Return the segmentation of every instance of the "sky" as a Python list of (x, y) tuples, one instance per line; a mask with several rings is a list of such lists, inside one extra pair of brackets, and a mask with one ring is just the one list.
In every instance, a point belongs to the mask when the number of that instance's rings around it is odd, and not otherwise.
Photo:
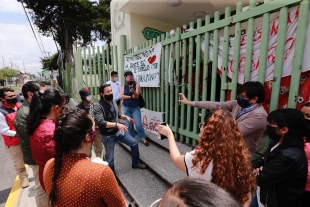
[(3, 68), (5, 66), (11, 67), (11, 64), (13, 69), (17, 69), (22, 72), (26, 72), (36, 74), (42, 70), (42, 65), (40, 62), (40, 60), (43, 56), (48, 57), (48, 51), (50, 55), (56, 53), (57, 49), (55, 43), (51, 37), (45, 37), (40, 35), (46, 53), (42, 53), (29, 24), (29, 23), (20, 3), (15, 0), (0, 0), (0, 64), (0, 68)]

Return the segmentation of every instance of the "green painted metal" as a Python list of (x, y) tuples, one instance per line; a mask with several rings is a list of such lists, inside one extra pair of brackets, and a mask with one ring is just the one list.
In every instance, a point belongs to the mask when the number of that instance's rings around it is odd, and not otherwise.
[(89, 82), (88, 84), (90, 84), (85, 87), (87, 87), (92, 91), (93, 80), (92, 77), (93, 71), (92, 73), (93, 67), (91, 55), (91, 47), (88, 47), (88, 53), (89, 69), (88, 74), (86, 78), (90, 81)]
[(120, 62), (120, 66), (119, 75), (122, 79), (124, 76), (124, 57), (123, 57), (126, 53), (127, 48), (127, 44), (126, 35), (121, 35), (120, 38), (120, 55), (121, 53)]
[[(205, 101), (207, 100), (207, 88), (208, 74), (208, 70), (209, 52), (210, 34), (211, 33), (207, 32), (204, 35), (205, 40), (204, 43), (204, 61), (203, 78), (203, 85), (202, 96), (202, 100)], [(211, 24), (210, 23), (210, 17), (208, 14), (205, 18), (205, 25)], [(202, 109), (201, 114), (203, 120), (206, 114), (206, 109)]]
[(169, 63), (168, 77), (169, 81), (168, 86), (169, 84), (169, 96), (166, 97), (169, 97), (169, 126), (170, 124), (173, 128), (173, 131), (175, 131), (175, 129), (174, 118), (172, 114), (175, 114), (174, 106), (174, 102), (176, 99), (174, 92), (174, 84), (173, 80), (174, 74), (173, 75), (174, 67), (174, 61), (175, 49), (175, 45), (173, 42), (170, 46)]
[[(164, 103), (164, 94), (165, 96), (164, 90), (165, 74), (165, 64), (164, 66), (165, 60), (165, 49), (166, 48), (162, 47), (161, 55), (162, 54), (161, 62), (160, 79), (161, 79), (160, 86), (161, 90), (160, 91), (160, 110), (161, 112), (165, 112)], [(162, 42), (165, 38), (165, 36), (163, 33), (161, 36), (161, 40)]]
[[(169, 96), (169, 82), (168, 84), (169, 78), (168, 80), (169, 76), (168, 70), (169, 66), (169, 45), (166, 45), (164, 46), (165, 50), (165, 71), (164, 69), (165, 75), (165, 104), (165, 108), (164, 112), (166, 112), (164, 116), (165, 118), (165, 122), (170, 123), (168, 122), (169, 118), (169, 114), (171, 113), (169, 110), (169, 101), (167, 101)], [(166, 32), (166, 36), (165, 39), (168, 39), (169, 37), (169, 32)]]
[(272, 86), (272, 98), (270, 102), (270, 111), (276, 110), (278, 107), (279, 93), (280, 89), (280, 85), (282, 73), (282, 69), (284, 57), (285, 44), (286, 38), (286, 26), (288, 15), (288, 7), (284, 7), (280, 10), (279, 25), (277, 38), (276, 49), (276, 55), (274, 68), (274, 72)]
[(109, 66), (108, 66), (106, 60), (105, 62), (106, 58), (106, 47), (104, 46), (102, 46), (102, 60), (103, 68), (102, 79), (102, 83), (103, 85), (106, 81), (106, 79), (107, 73), (106, 75), (107, 68), (109, 68)]
[[(190, 37), (189, 40), (189, 53), (188, 70), (188, 79), (189, 83), (188, 86), (188, 90), (187, 97), (190, 99), (188, 100), (193, 100), (193, 90), (191, 82), (192, 78), (193, 68), (193, 59), (194, 41), (194, 37)], [(192, 131), (191, 128), (191, 123), (192, 119), (191, 112), (192, 106), (188, 105), (187, 106), (187, 112), (186, 129), (188, 131)], [(186, 137), (186, 141), (185, 141), (188, 145), (190, 142), (190, 141), (189, 137)], [(190, 22), (190, 28), (194, 28), (194, 22)]]
[[(81, 47), (77, 48), (77, 50), (75, 54), (75, 71), (77, 83), (78, 90), (79, 89), (83, 88), (83, 81), (79, 81), (82, 80), (83, 80), (83, 73), (82, 56), (82, 48)], [(79, 97), (78, 95), (77, 97)]]
[[(102, 70), (101, 63), (101, 55), (102, 55), (100, 51), (100, 47), (98, 46), (97, 45), (98, 57), (98, 81), (99, 79), (98, 87), (99, 87), (102, 85), (101, 78), (102, 78), (101, 74)], [(99, 95), (100, 91), (99, 93), (99, 88), (98, 89), (98, 101), (99, 99)]]
[[(98, 72), (100, 83), (107, 81), (110, 70), (118, 70), (120, 75), (123, 72), (124, 64), (123, 54), (136, 55), (147, 50), (152, 47), (158, 42), (162, 42), (162, 47), (160, 75), (160, 87), (156, 88), (141, 88), (146, 101), (146, 108), (154, 111), (165, 112), (164, 119), (172, 128), (176, 137), (180, 139), (180, 141), (195, 145), (198, 138), (198, 122), (203, 120), (206, 113), (206, 109), (198, 109), (178, 103), (178, 92), (182, 92), (190, 100), (207, 100), (215, 101), (216, 92), (216, 79), (218, 68), (218, 46), (219, 30), (224, 29), (224, 37), (220, 102), (226, 100), (226, 91), (231, 90), (231, 100), (236, 99), (238, 74), (240, 57), (241, 23), (248, 21), (247, 36), (247, 53), (245, 61), (245, 81), (251, 80), (251, 74), (254, 26), (255, 19), (262, 17), (262, 34), (260, 52), (260, 64), (258, 70), (258, 81), (264, 82), (267, 57), (269, 34), (270, 14), (280, 10), (280, 21), (276, 55), (275, 70), (271, 104), (270, 108), (273, 110), (277, 108), (278, 100), (278, 95), (284, 55), (284, 45), (286, 30), (286, 21), (288, 8), (297, 5), (301, 2), (297, 31), (295, 57), (294, 58), (292, 78), (292, 83), (299, 82), (307, 24), (309, 7), (309, 0), (265, 0), (263, 5), (256, 6), (256, 1), (250, 0), (250, 6), (249, 10), (242, 12), (242, 2), (237, 3), (236, 14), (231, 16), (230, 8), (225, 8), (225, 18), (220, 20), (218, 11), (215, 14), (214, 22), (210, 24), (210, 16), (205, 16), (205, 25), (201, 26), (201, 20), (197, 20), (197, 26), (194, 30), (182, 33), (180, 28), (176, 28), (176, 35), (170, 36), (168, 32), (157, 39), (150, 40), (138, 45), (138, 50), (131, 48), (127, 50), (126, 45), (126, 36), (121, 36), (120, 57), (117, 56), (117, 48), (113, 46), (102, 47), (102, 62), (90, 61), (89, 58), (94, 58), (96, 54), (83, 49), (77, 51), (76, 59), (84, 59), (84, 61), (76, 60), (76, 68), (80, 68), (85, 67), (85, 73), (76, 73), (76, 77), (83, 76), (89, 82), (87, 77), (96, 76), (96, 67), (100, 68)], [(233, 73), (231, 82), (227, 83), (229, 38), (231, 26), (235, 26), (234, 45), (234, 54), (232, 66)], [(210, 34), (213, 34), (214, 44), (212, 70), (212, 76), (208, 79), (209, 45)], [(290, 88), (289, 103), (289, 107), (295, 107), (298, 94), (298, 84), (291, 84)], [(200, 76), (200, 61), (203, 56), (203, 82), (199, 84)], [(94, 80), (85, 84), (89, 87), (98, 87)], [(63, 78), (69, 81), (72, 74), (66, 73)], [(194, 24), (192, 21), (189, 26), (184, 25), (185, 28), (194, 28)], [(211, 81), (211, 89), (206, 87), (209, 85), (207, 81)], [(191, 83), (194, 77), (196, 84)], [(193, 60), (196, 60), (196, 66), (193, 67), (194, 63)], [(202, 84), (202, 90), (199, 91), (200, 84)], [(205, 52), (201, 54), (202, 46)], [(87, 75), (86, 68), (90, 69)], [(118, 69), (118, 59), (120, 64)], [(205, 41), (201, 41), (203, 37)], [(204, 42), (203, 46), (200, 42)]]
[(94, 95), (95, 100), (99, 101), (98, 100), (98, 93), (97, 89), (98, 91), (97, 80), (97, 63), (96, 65), (97, 59), (97, 55), (95, 51), (95, 47), (92, 47), (93, 51), (93, 72), (92, 76), (94, 80), (93, 81), (93, 91), (92, 91)]
[(87, 55), (87, 49), (85, 46), (83, 49), (83, 68), (84, 70), (83, 75), (84, 73), (83, 77), (84, 76), (83, 78), (85, 78), (85, 81), (83, 81), (85, 85), (85, 87), (88, 87), (88, 67), (87, 60), (88, 62), (87, 58), (86, 53)]
[[(196, 54), (195, 61), (196, 59), (195, 77), (194, 100), (199, 100), (199, 90), (200, 78), (200, 74), (201, 50), (201, 44), (197, 44), (196, 47)], [(198, 116), (199, 109), (198, 108), (194, 108), (194, 114), (193, 129), (193, 133), (197, 134), (198, 132), (198, 121), (202, 119)], [(197, 23), (197, 29), (201, 28), (202, 24), (202, 20), (198, 18)], [(196, 40), (196, 41), (200, 43), (201, 41), (201, 35), (197, 35)]]
[[(187, 41), (188, 40), (184, 39), (182, 41), (182, 72), (181, 77), (186, 77), (185, 76), (186, 72), (186, 65), (187, 55), (186, 51), (187, 47)], [(181, 106), (181, 117), (179, 133), (181, 134), (180, 138), (181, 139), (179, 140), (183, 142), (185, 139), (184, 133), (183, 135), (180, 130), (183, 130), (184, 132), (185, 126), (185, 116), (184, 109), (185, 111), (185, 106), (183, 103)], [(184, 95), (185, 93), (186, 86), (185, 84), (185, 80), (186, 79), (182, 78), (182, 81), (181, 86), (182, 86), (181, 91)], [(183, 25), (183, 28), (187, 28), (187, 26), (185, 25)]]
[[(175, 52), (176, 64), (175, 68), (176, 70), (175, 74), (176, 76), (174, 80), (176, 81), (174, 82), (172, 82), (176, 84), (176, 86), (174, 86), (175, 90), (175, 96), (173, 101), (175, 110), (174, 111), (175, 116), (174, 117), (174, 125), (176, 128), (175, 133), (175, 137), (177, 137), (178, 136), (180, 116), (179, 117), (180, 111), (179, 113), (180, 107), (180, 105), (178, 101), (174, 101), (177, 100), (178, 100), (178, 96), (179, 90), (180, 89), (178, 85), (179, 81), (178, 79), (180, 74), (180, 70), (178, 70), (180, 67), (180, 43), (178, 40), (175, 44)], [(180, 36), (180, 28), (177, 28), (176, 33), (177, 36)]]
[(292, 73), (291, 80), (289, 95), (288, 107), (292, 108), (296, 108), (297, 101), (299, 88), (299, 84), (291, 84), (294, 83), (299, 83), (302, 69), (303, 57), (304, 50), (305, 46), (305, 41), (308, 23), (309, 5), (309, 0), (305, 0), (301, 2), (299, 12), (297, 31), (296, 37), (295, 48), (299, 49), (295, 49), (295, 53), (294, 56)]
[[(263, 84), (265, 79), (265, 75), (267, 62), (268, 53), (265, 51), (268, 51), (268, 46), (270, 27), (270, 13), (266, 13), (263, 15), (262, 30), (262, 34), (260, 50), (260, 60), (258, 72), (258, 81), (262, 83)], [(271, 1), (269, 0), (265, 0), (264, 3), (267, 4)]]
[[(248, 24), (247, 36), (246, 51), (245, 67), (244, 76), (244, 82), (250, 81), (251, 79), (252, 58), (253, 47), (254, 33), (254, 22), (255, 20), (252, 16), (250, 19), (249, 17)], [(250, 0), (249, 12), (251, 12), (252, 9), (255, 8), (256, 0)]]
[[(222, 70), (221, 82), (221, 86), (220, 101), (222, 102), (226, 100), (227, 81), (228, 60), (229, 42), (229, 27), (227, 26), (225, 26), (224, 31), (224, 38), (223, 53)], [(231, 14), (231, 10), (230, 7), (226, 7), (225, 10), (225, 18), (230, 18)], [(204, 115), (203, 117), (202, 115), (202, 123), (203, 121)]]
[[(231, 90), (231, 94), (230, 99), (232, 100), (236, 99), (237, 89), (238, 72), (239, 68), (240, 47), (241, 35), (241, 22), (237, 22), (235, 25), (235, 36), (234, 43), (235, 41), (234, 48), (233, 69), (232, 74), (232, 80), (230, 86)], [(238, 2), (237, 4), (236, 11), (236, 15), (237, 15), (242, 12), (242, 2)]]
[[(214, 43), (213, 44), (213, 51), (212, 68), (211, 85), (211, 94), (210, 99), (211, 101), (215, 101), (216, 91), (217, 72), (218, 70), (218, 55), (219, 37), (219, 30), (217, 29), (214, 30), (213, 39)], [(214, 19), (215, 22), (219, 21), (220, 15), (220, 13), (219, 12), (215, 12)]]

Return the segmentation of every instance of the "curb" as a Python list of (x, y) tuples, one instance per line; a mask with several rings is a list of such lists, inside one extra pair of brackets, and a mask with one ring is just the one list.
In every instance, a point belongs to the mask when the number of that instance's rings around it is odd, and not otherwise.
[[(4, 206), (5, 207), (16, 207), (18, 205), (20, 198), (22, 190), (22, 188), (20, 186), (20, 180), (18, 174), (15, 179), (10, 192), (6, 202)], [(28, 165), (25, 165), (26, 171), (27, 173), (28, 171)]]

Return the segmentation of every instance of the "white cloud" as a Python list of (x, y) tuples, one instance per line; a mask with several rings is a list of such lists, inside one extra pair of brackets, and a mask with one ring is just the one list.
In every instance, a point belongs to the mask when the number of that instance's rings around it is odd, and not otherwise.
[[(7, 24), (0, 23), (0, 29), (1, 27), (0, 36), (0, 55), (3, 56), (5, 62), (5, 66), (11, 66), (10, 57), (14, 69), (18, 68), (19, 70), (23, 71), (23, 61), (25, 62), (26, 72), (37, 73), (37, 71), (41, 71), (42, 67), (40, 61), (40, 57), (43, 57), (35, 38), (29, 26), (25, 25)], [(53, 55), (57, 50), (55, 44), (51, 37), (47, 37), (41, 36), (42, 41), (46, 52), (51, 52)], [(0, 67), (3, 68), (3, 63), (4, 62), (0, 61)], [(48, 54), (43, 54), (46, 56)]]
[(0, 2), (0, 12), (4, 12), (19, 13), (23, 13), (22, 9), (21, 4), (20, 2), (17, 2), (17, 0), (0, 0), (1, 4)]

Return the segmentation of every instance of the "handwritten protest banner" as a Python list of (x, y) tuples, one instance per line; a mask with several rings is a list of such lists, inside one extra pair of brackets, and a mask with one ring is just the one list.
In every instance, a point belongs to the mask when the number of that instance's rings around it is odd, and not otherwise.
[(153, 111), (143, 108), (141, 110), (141, 117), (143, 126), (145, 130), (157, 135), (160, 140), (160, 136), (157, 130), (159, 129), (157, 128), (160, 123), (162, 123), (162, 117), (163, 113), (161, 112), (157, 112)]
[(124, 56), (124, 71), (131, 71), (134, 75), (135, 81), (140, 84), (141, 87), (159, 87), (160, 85), (160, 67), (161, 49), (162, 45), (160, 43), (146, 51), (137, 55), (131, 56), (127, 56), (129, 55)]
[[(282, 70), (282, 77), (290, 76), (292, 72), (293, 59), (294, 55), (295, 47), (296, 34), (299, 12), (299, 7), (295, 7), (288, 12), (287, 26), (286, 39), (285, 43), (284, 58)], [(269, 39), (267, 55), (267, 63), (266, 68), (265, 81), (269, 81), (273, 79), (274, 65), (276, 57), (276, 47), (279, 24), (279, 16), (278, 14), (272, 22), (271, 20), (270, 26)], [(260, 62), (260, 52), (262, 33), (262, 28), (259, 28), (254, 31), (254, 37), (252, 58), (251, 77), (251, 81), (256, 81), (258, 76), (258, 70)], [(240, 56), (238, 66), (238, 83), (243, 84), (244, 82), (244, 74), (246, 57), (246, 53), (247, 35), (245, 34), (241, 36), (240, 51)], [(310, 14), (309, 16), (308, 26), (305, 43), (305, 48), (303, 61), (302, 68), (302, 72), (310, 70), (310, 48)], [(228, 59), (229, 57), (227, 72), (228, 70), (228, 77), (232, 78), (233, 66), (234, 62), (233, 58), (234, 54), (234, 38), (231, 37), (229, 40), (229, 52)], [(219, 40), (218, 61), (218, 68), (221, 72), (222, 69), (223, 53), (224, 38), (220, 36)], [(210, 36), (209, 55), (211, 61), (213, 58), (213, 52), (214, 36)], [(202, 38), (202, 49), (204, 53), (204, 38)]]

